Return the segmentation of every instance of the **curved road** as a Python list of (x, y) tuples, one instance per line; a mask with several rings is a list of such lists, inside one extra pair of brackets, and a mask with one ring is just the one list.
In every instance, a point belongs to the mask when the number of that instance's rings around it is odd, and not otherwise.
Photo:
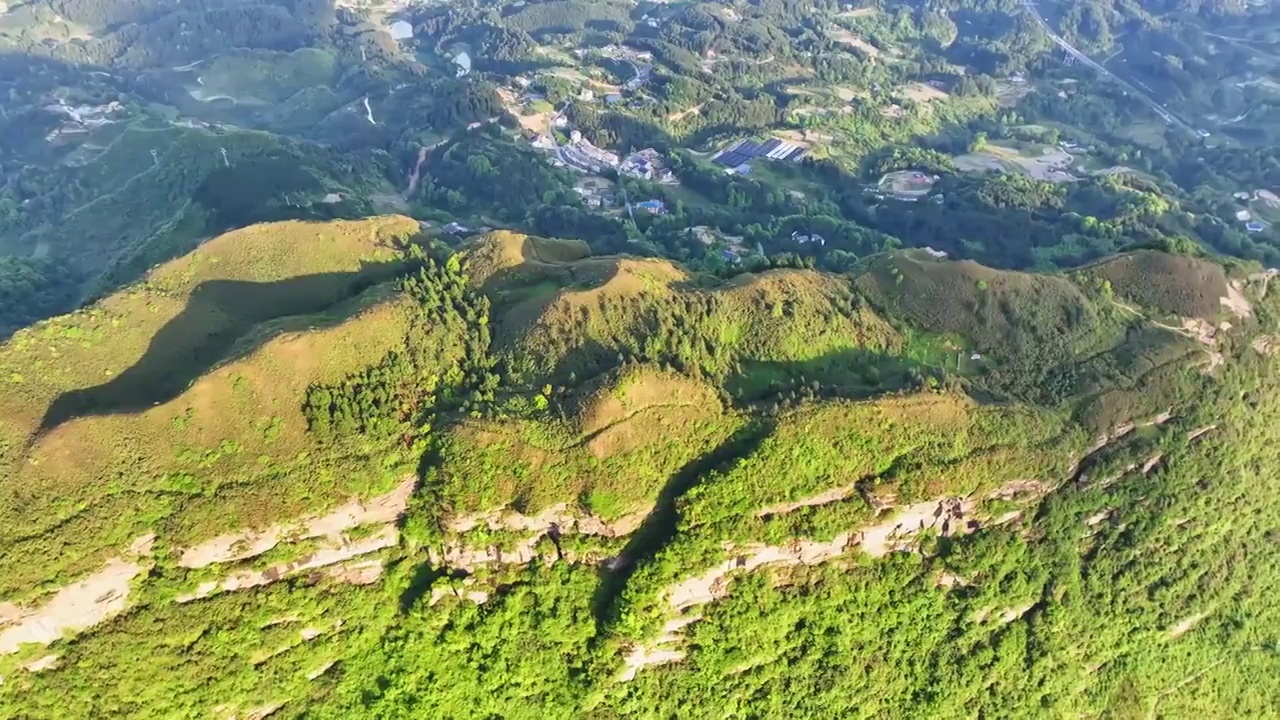
[(1117, 83), (1130, 94), (1142, 100), (1168, 124), (1176, 126), (1194, 135), (1199, 134), (1195, 128), (1170, 112), (1152, 98), (1129, 82), (1119, 77), (1073, 46), (1055, 32), (1039, 12), (1032, 0), (1022, 0), (1023, 6), (1052, 40), (1076, 60), (1094, 70), (1101, 75)]

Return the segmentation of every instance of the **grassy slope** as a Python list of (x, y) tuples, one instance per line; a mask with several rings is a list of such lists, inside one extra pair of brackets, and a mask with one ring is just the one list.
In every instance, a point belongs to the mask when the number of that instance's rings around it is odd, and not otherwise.
[[(895, 329), (854, 297), (845, 280), (837, 276), (793, 271), (775, 271), (722, 283), (692, 276), (666, 260), (607, 257), (587, 259), (584, 247), (497, 231), (468, 245), (468, 273), (495, 298), (495, 350), (514, 383), (537, 389), (548, 383), (567, 389), (559, 421), (468, 421), (447, 432), (441, 451), (441, 470), (450, 504), (460, 512), (513, 503), (529, 513), (566, 500), (611, 518), (649, 507), (667, 479), (740, 429), (746, 417), (726, 407), (715, 386), (749, 387), (763, 375), (795, 367), (821, 375), (827, 358), (851, 351), (888, 351), (901, 344)], [(586, 382), (618, 365), (619, 357), (649, 365)], [(703, 379), (695, 380), (657, 366), (674, 366)]]
[[(1095, 278), (1087, 274), (1043, 275), (993, 270), (969, 261), (939, 261), (916, 251), (875, 257), (866, 262), (855, 283), (883, 311), (923, 330), (958, 339), (965, 350), (974, 349), (982, 357), (964, 366), (981, 371), (973, 386), (980, 392), (1052, 405), (1092, 398), (1081, 410), (1083, 419), (1094, 431), (1122, 422), (1125, 418), (1153, 414), (1168, 398), (1182, 399), (1200, 383), (1186, 368), (1204, 356), (1202, 346), (1177, 332), (1148, 323), (1131, 310), (1117, 305)], [(1184, 259), (1162, 256), (1162, 262), (1150, 264), (1145, 281), (1158, 280), (1169, 286), (1185, 281), (1163, 274), (1183, 269)], [(1204, 295), (1217, 291), (1215, 287), (1188, 291)], [(1122, 286), (1116, 293), (1149, 291)], [(1212, 286), (1213, 273), (1203, 271)], [(1135, 287), (1148, 287), (1135, 279)]]
[(535, 420), (468, 420), (445, 432), (438, 467), (444, 484), (444, 498), (454, 512), (469, 513), (509, 505), (530, 514), (566, 500), (610, 520), (651, 507), (666, 481), (684, 466), (719, 444), (743, 424), (747, 418), (723, 405), (714, 387), (671, 372), (641, 367), (615, 372), (592, 388), (586, 388), (565, 399), (561, 417)]
[[(1266, 488), (1242, 481), (1254, 463), (1274, 463), (1263, 429), (1276, 410), (1267, 361), (1238, 341), (1226, 368), (1213, 377), (1188, 370), (1177, 339), (1112, 310), (1088, 283), (894, 255), (874, 259), (857, 279), (790, 270), (709, 282), (662, 261), (585, 257), (581, 247), (496, 233), (468, 249), (470, 277), (492, 298), (493, 346), (507, 396), (546, 399), (546, 409), (441, 416), (432, 468), (437, 512), (473, 512), (507, 504), (530, 513), (563, 501), (613, 519), (652, 506), (670, 529), (644, 527), (626, 549), (637, 570), (619, 589), (595, 567), (539, 563), (478, 574), (495, 594), (482, 606), (450, 599), (428, 608), (431, 573), (414, 545), (393, 549), (387, 579), (368, 589), (283, 584), (181, 606), (154, 599), (94, 632), (54, 646), (65, 669), (5, 677), (0, 706), (66, 718), (68, 698), (103, 715), (201, 716), (217, 705), (242, 710), (285, 702), (280, 715), (461, 715), (524, 707), (532, 717), (583, 717), (593, 699), (623, 714), (675, 713), (704, 687), (722, 688), (720, 714), (805, 714), (806, 697), (843, 716), (873, 695), (933, 716), (1034, 707), (1094, 713), (1155, 697), (1193, 671), (1193, 662), (1265, 640), (1230, 629), (1231, 614), (1207, 621), (1221, 642), (1161, 649), (1156, 636), (1201, 606), (1230, 607), (1270, 629), (1275, 617), (1253, 599), (1278, 583), (1259, 575)], [(354, 441), (323, 449), (308, 436), (299, 406), (308, 384), (336, 382), (401, 347), (410, 328), (405, 302), (384, 284), (342, 301), (344, 284), (320, 284), (318, 314), (290, 317), (205, 313), (174, 337), (199, 340), (227, 328), (217, 364), (155, 405), (67, 420), (22, 448), (59, 391), (89, 387), (135, 362), (201, 282), (232, 279), (282, 280), (328, 267), (358, 277), (361, 259), (383, 253), (366, 225), (261, 228), (218, 241), (89, 310), (24, 331), (0, 351), (0, 379), (13, 374), (0, 397), (8, 445), (1, 506), (8, 529), (0, 591), (9, 599), (82, 574), (139, 533), (158, 530), (162, 563), (168, 550), (233, 527), (265, 524), (347, 498), (385, 490), (411, 458)], [(1046, 501), (1034, 525), (993, 530), (938, 546), (939, 561), (976, 584), (951, 591), (933, 585), (934, 561), (903, 555), (854, 566), (736, 580), (727, 600), (706, 607), (685, 664), (645, 671), (628, 687), (611, 683), (627, 640), (642, 640), (661, 588), (723, 559), (722, 541), (784, 543), (796, 538), (828, 538), (872, 516), (862, 495), (762, 518), (755, 511), (856, 482), (902, 501), (983, 490), (1012, 479), (1062, 480), (1097, 431), (1071, 412), (1157, 375), (1151, 367), (1202, 383), (1193, 397), (1150, 384), (1146, 402), (1107, 405), (1117, 423), (1172, 404), (1178, 418), (1166, 427), (1136, 433), (1087, 466), (1099, 478), (1162, 450), (1167, 463), (1150, 476), (1131, 473), (1115, 488), (1070, 485)], [(909, 369), (905, 355), (946, 345), (994, 354), (1001, 363), (963, 368), (978, 385), (1009, 366), (1038, 383), (1062, 363), (1108, 364), (1050, 407), (974, 401), (955, 383), (931, 392), (830, 397), (829, 388), (894, 388), (848, 377), (860, 364)], [(1251, 688), (1214, 675), (1222, 696), (1197, 700), (1183, 691), (1160, 695), (1171, 711), (1249, 707)], [(773, 412), (765, 402), (778, 378), (793, 372), (818, 389)], [(1037, 608), (1008, 626), (965, 620), (984, 608), (1014, 606), (1031, 598)], [(1082, 519), (1107, 506), (1121, 508), (1118, 520), (1082, 541)], [(1157, 363), (1121, 362), (1136, 338), (1169, 357)], [(1226, 423), (1229, 434), (1189, 445), (1186, 432), (1209, 421)], [(1214, 515), (1225, 506), (1249, 519), (1224, 536)], [(327, 627), (339, 619), (343, 629), (300, 643), (297, 623)], [(322, 233), (330, 253), (295, 252)], [(816, 646), (838, 674), (809, 666)], [(218, 243), (236, 243), (234, 256), (212, 263)], [(1195, 523), (1187, 536), (1173, 532), (1174, 513)], [(315, 681), (305, 676), (335, 658), (342, 663)], [(1244, 662), (1262, 673), (1269, 663), (1251, 655)], [(410, 234), (409, 220), (378, 221)], [(1099, 660), (1109, 668), (1095, 677), (1084, 671)], [(1249, 389), (1253, 412), (1236, 402)]]
[(516, 378), (532, 382), (548, 376), (560, 382), (572, 377), (588, 377), (616, 363), (618, 355), (672, 364), (720, 380), (743, 369), (743, 363), (808, 361), (847, 350), (889, 351), (901, 343), (891, 326), (855, 298), (845, 279), (837, 276), (781, 270), (740, 277), (726, 283), (708, 285), (666, 261), (623, 258), (592, 258), (566, 267), (562, 273), (546, 278), (516, 303), (500, 308), (496, 318), (502, 342), (497, 348)]
[(1119, 297), (1143, 307), (1154, 309), (1164, 315), (1213, 320), (1226, 314), (1220, 299), (1228, 296), (1228, 279), (1223, 267), (1208, 260), (1167, 254), (1153, 251), (1139, 251), (1101, 261), (1086, 268), (1081, 274), (1091, 274), (1108, 281)]
[[(3, 506), (6, 541), (4, 589), (14, 592), (65, 572), (73, 575), (95, 566), (106, 554), (150, 528), (163, 527), (174, 542), (190, 541), (244, 524), (262, 524), (305, 507), (332, 502), (382, 484), (379, 458), (356, 458), (348, 465), (326, 466), (321, 458), (299, 457), (313, 447), (300, 412), (300, 397), (311, 382), (335, 382), (356, 367), (371, 364), (404, 342), (408, 314), (386, 285), (350, 297), (394, 269), (395, 255), (386, 244), (416, 232), (416, 222), (394, 217), (322, 226), (290, 223), (257, 227), (224, 235), (188, 256), (156, 269), (140, 284), (75, 313), (20, 332), (0, 349), (0, 372), (7, 380), (0, 402), (5, 438)], [(40, 430), (45, 413), (73, 394), (76, 416)], [(199, 376), (182, 376), (184, 361), (202, 364)]]
[(885, 307), (891, 315), (935, 332), (968, 338), (979, 352), (1008, 357), (1040, 350), (1085, 352), (1106, 342), (1118, 329), (1108, 312), (1067, 278), (994, 270), (970, 261), (939, 261), (920, 253), (910, 252), (873, 257), (858, 278), (857, 286)]

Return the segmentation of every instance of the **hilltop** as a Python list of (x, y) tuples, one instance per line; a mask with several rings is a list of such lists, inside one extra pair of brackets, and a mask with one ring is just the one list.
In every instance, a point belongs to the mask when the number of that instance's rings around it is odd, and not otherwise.
[[(1273, 489), (1247, 467), (1275, 466), (1280, 392), (1271, 351), (1279, 309), (1264, 276), (1209, 261), (1140, 250), (1066, 273), (1023, 274), (906, 250), (869, 256), (843, 275), (788, 267), (714, 278), (665, 259), (592, 254), (585, 244), (494, 230), (447, 251), (405, 216), (351, 221), (270, 223), (224, 234), (79, 311), (21, 330), (0, 347), (0, 496), (5, 528), (0, 573), (0, 708), (28, 717), (155, 716), (600, 716), (806, 714), (818, 704), (839, 716), (988, 714), (1103, 713), (1156, 706), (1173, 715), (1260, 711), (1274, 695), (1275, 574)], [(1198, 672), (1218, 689), (1212, 697), (1178, 684)], [(711, 685), (725, 700), (716, 709), (690, 706)]]

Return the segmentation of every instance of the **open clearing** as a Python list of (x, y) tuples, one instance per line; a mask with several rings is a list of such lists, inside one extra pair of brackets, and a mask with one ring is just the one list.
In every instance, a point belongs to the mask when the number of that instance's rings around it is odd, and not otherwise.
[(1072, 155), (1056, 147), (1045, 147), (1039, 156), (1024, 155), (1017, 149), (992, 143), (988, 145), (984, 151), (954, 157), (954, 161), (958, 169), (965, 172), (983, 172), (994, 171), (1001, 172), (1021, 170), (1036, 179), (1049, 182), (1070, 182), (1079, 179), (1068, 171), (1075, 159)]
[(917, 198), (926, 196), (940, 177), (919, 171), (904, 170), (888, 173), (879, 180), (878, 187), (882, 190), (889, 190), (897, 196), (911, 198)]
[(880, 49), (862, 39), (862, 38), (846, 29), (837, 25), (833, 25), (828, 28), (827, 32), (830, 38), (835, 41), (846, 45), (856, 49), (864, 53), (869, 57), (873, 59), (879, 57), (881, 53)]
[(539, 112), (527, 115), (517, 115), (518, 121), (522, 127), (531, 132), (538, 134), (545, 134), (549, 132), (551, 120), (553, 113), (549, 112)]
[(971, 153), (954, 157), (953, 161), (958, 170), (965, 172), (979, 173), (984, 172), (1000, 172), (1015, 171), (1017, 167), (995, 155), (987, 153)]
[(869, 93), (864, 90), (859, 90), (845, 86), (833, 86), (832, 90), (839, 99), (845, 102), (849, 102), (859, 97), (869, 97)]
[(948, 93), (938, 88), (928, 84), (919, 82), (914, 82), (903, 86), (897, 89), (898, 95), (905, 99), (920, 103), (928, 103), (937, 100), (942, 100), (949, 97)]
[(551, 120), (554, 114), (554, 109), (534, 110), (536, 103), (531, 103), (527, 106), (523, 105), (515, 93), (505, 88), (499, 88), (496, 93), (506, 109), (516, 118), (522, 128), (535, 134), (546, 134), (550, 132)]
[(815, 143), (825, 143), (834, 141), (834, 136), (816, 131), (812, 130), (788, 130), (776, 133), (776, 137), (794, 143), (803, 147), (809, 147)]
[(1026, 96), (1034, 92), (1034, 87), (1024, 80), (1015, 79), (1013, 80), (999, 80), (996, 84), (996, 94), (999, 106), (1003, 108), (1014, 107)]

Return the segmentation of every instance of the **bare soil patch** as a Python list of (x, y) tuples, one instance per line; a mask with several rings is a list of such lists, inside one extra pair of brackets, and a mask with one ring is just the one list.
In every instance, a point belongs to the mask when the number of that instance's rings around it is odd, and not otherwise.
[(1253, 309), (1251, 304), (1243, 292), (1240, 281), (1236, 280), (1227, 284), (1227, 295), (1219, 299), (1221, 305), (1231, 312), (1237, 317), (1241, 319), (1245, 319), (1250, 318), (1253, 314)]
[(756, 517), (762, 518), (777, 515), (787, 514), (801, 508), (825, 505), (840, 501), (852, 496), (855, 492), (855, 486), (851, 484), (846, 486), (836, 487), (814, 496), (791, 502), (775, 504), (755, 511)]
[(1208, 616), (1209, 612), (1200, 612), (1183, 619), (1173, 626), (1168, 633), (1168, 637), (1171, 639), (1177, 638), (1193, 629), (1201, 620)]
[(1045, 148), (1041, 155), (1035, 157), (1024, 155), (1016, 149), (990, 143), (982, 152), (962, 155), (953, 159), (959, 170), (970, 172), (1003, 171), (1021, 170), (1039, 180), (1050, 182), (1069, 182), (1079, 179), (1067, 170), (1074, 161), (1074, 157), (1059, 148), (1051, 147)]
[(37, 608), (9, 610), (4, 627), (0, 632), (0, 655), (16, 652), (22, 645), (30, 643), (46, 645), (67, 635), (90, 628), (126, 609), (130, 582), (142, 572), (142, 565), (120, 559), (112, 559), (97, 572), (82, 580), (63, 587), (48, 602)]
[(1005, 172), (1011, 169), (1008, 163), (993, 155), (982, 153), (972, 153), (954, 157), (953, 161), (960, 172)]
[(668, 114), (668, 120), (674, 123), (680, 122), (686, 118), (699, 114), (702, 110), (705, 104), (698, 104), (698, 105), (679, 111)]
[(190, 568), (200, 568), (219, 563), (235, 562), (258, 556), (276, 547), (279, 543), (321, 537), (328, 537), (340, 543), (344, 532), (362, 525), (393, 523), (404, 511), (417, 481), (416, 477), (408, 477), (389, 493), (364, 501), (354, 500), (325, 515), (306, 518), (294, 522), (276, 525), (260, 531), (250, 530), (218, 536), (181, 552), (179, 566)]
[(260, 571), (243, 571), (232, 574), (220, 581), (216, 580), (203, 583), (191, 594), (178, 598), (177, 602), (187, 602), (203, 598), (219, 592), (229, 592), (271, 584), (285, 577), (323, 568), (396, 545), (399, 540), (398, 529), (393, 525), (388, 525), (376, 534), (357, 541), (323, 548), (290, 562), (277, 564)]

